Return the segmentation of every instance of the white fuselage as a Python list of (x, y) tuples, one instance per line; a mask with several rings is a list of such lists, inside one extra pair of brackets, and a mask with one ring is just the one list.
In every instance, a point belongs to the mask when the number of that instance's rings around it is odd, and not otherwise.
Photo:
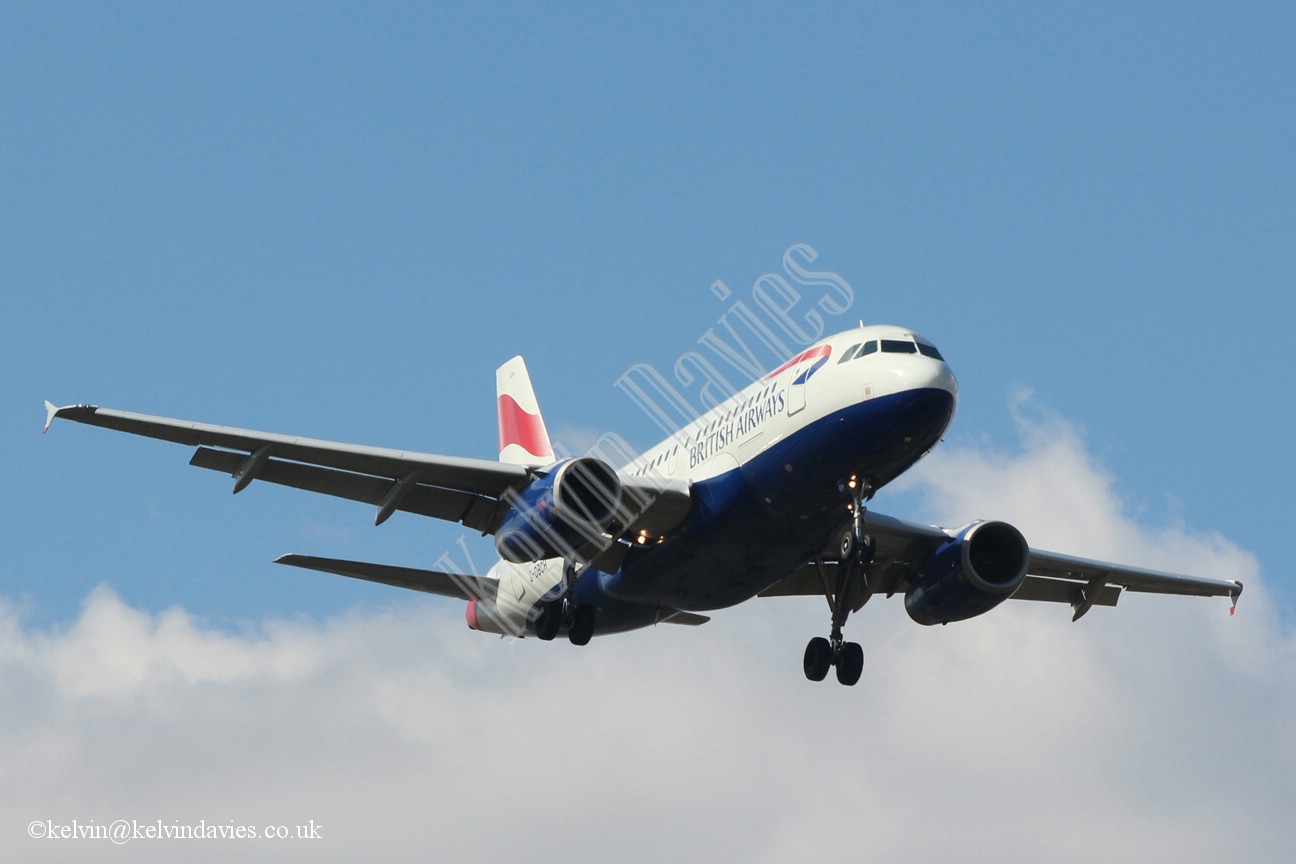
[[(628, 477), (651, 476), (687, 481), (694, 488), (702, 489), (728, 475), (740, 476), (744, 467), (774, 453), (797, 452), (797, 436), (829, 419), (870, 403), (886, 404), (909, 391), (944, 391), (951, 405), (936, 436), (943, 432), (958, 397), (955, 376), (929, 341), (900, 326), (863, 326), (825, 338), (724, 401), (619, 470)], [(554, 597), (564, 580), (562, 558), (522, 564), (498, 563), (490, 573), (501, 581), (497, 604), (500, 614), (524, 631), (526, 619), (544, 599)], [(901, 470), (923, 455), (925, 450), (906, 457)], [(694, 545), (707, 543), (697, 530), (691, 540)], [(732, 602), (739, 602), (751, 594), (737, 591)], [(640, 538), (656, 545), (668, 537)], [(759, 496), (766, 494), (759, 488), (746, 490)], [(871, 422), (886, 423), (885, 414)], [(876, 486), (893, 479), (886, 475)], [(772, 491), (763, 499), (770, 504)]]

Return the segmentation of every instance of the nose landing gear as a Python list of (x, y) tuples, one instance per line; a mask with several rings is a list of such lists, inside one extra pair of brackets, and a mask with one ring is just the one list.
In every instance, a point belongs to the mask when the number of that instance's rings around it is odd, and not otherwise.
[(862, 648), (858, 643), (845, 641), (842, 629), (850, 610), (846, 598), (853, 572), (859, 568), (853, 563), (842, 562), (838, 569), (837, 585), (834, 591), (824, 570), (822, 559), (817, 559), (816, 563), (825, 585), (825, 593), (832, 611), (832, 626), (829, 638), (815, 637), (808, 643), (803, 659), (803, 669), (807, 678), (812, 681), (823, 681), (830, 667), (835, 667), (837, 680), (844, 686), (853, 686), (861, 677), (864, 661)]
[(845, 642), (843, 628), (850, 611), (850, 598), (855, 580), (865, 580), (865, 596), (867, 596), (867, 568), (873, 561), (874, 541), (864, 533), (865, 503), (872, 496), (872, 486), (867, 483), (856, 485), (853, 480), (848, 486), (851, 490), (853, 518), (852, 529), (843, 535), (834, 579), (830, 579), (821, 556), (814, 559), (832, 616), (830, 637), (814, 637), (808, 644), (803, 659), (803, 671), (810, 681), (823, 681), (831, 667), (835, 667), (839, 684), (852, 687), (861, 677), (864, 661), (862, 648), (858, 643)]

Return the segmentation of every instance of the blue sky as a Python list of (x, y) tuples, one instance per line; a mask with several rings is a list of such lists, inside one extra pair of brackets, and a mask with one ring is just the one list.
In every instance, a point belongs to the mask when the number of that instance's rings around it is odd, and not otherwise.
[[(4, 23), (1, 244), (0, 417), (10, 467), (0, 512), (7, 539), (0, 588), (27, 640), (83, 632), (101, 582), (136, 617), (177, 609), (230, 640), (287, 619), (305, 627), (431, 608), (438, 627), (462, 628), (459, 611), (384, 588), (272, 567), (272, 558), (291, 551), (418, 565), (456, 547), (460, 530), (402, 514), (376, 529), (367, 507), (256, 485), (234, 499), (224, 478), (187, 467), (187, 449), (62, 423), (42, 438), (40, 401), (80, 402), (314, 437), (485, 458), (494, 455), (493, 369), (515, 353), (525, 354), (551, 433), (574, 440), (609, 429), (647, 446), (658, 430), (612, 382), (637, 361), (668, 370), (729, 307), (709, 290), (720, 279), (741, 297), (799, 241), (855, 288), (855, 307), (829, 323), (901, 322), (937, 342), (960, 378), (961, 407), (947, 441), (953, 463), (1020, 468), (1058, 443), (1097, 499), (1061, 483), (1039, 491), (1083, 518), (1092, 499), (1146, 536), (1222, 545), (1255, 559), (1264, 588), (1244, 598), (1239, 615), (1279, 613), (1271, 637), (1286, 645), (1296, 584), (1285, 570), (1294, 419), (1289, 376), (1296, 241), (1296, 18), (1285, 4), (902, 4), (551, 6), (501, 3), (432, 10), (420, 4), (39, 4), (11, 4)], [(877, 508), (904, 518), (993, 518), (1013, 497), (954, 493), (932, 478), (878, 496)], [(1135, 548), (1065, 527), (1039, 529), (1080, 555)], [(437, 642), (475, 650), (474, 634), (453, 630)], [(805, 634), (798, 629), (786, 660), (793, 672)], [(481, 561), (491, 545), (469, 537)], [(861, 617), (897, 618), (890, 606)]]
[[(186, 578), (144, 579), (141, 552), (215, 572), (254, 567), (302, 541), (292, 535), (313, 514), (370, 539), (409, 530), (407, 543), (443, 546), (458, 535), (437, 524), (368, 529), (368, 514), (346, 504), (258, 490), (230, 505), (221, 482), (185, 468), (183, 450), (72, 429), (35, 439), (43, 398), (436, 452), (490, 456), (493, 442), (492, 369), (515, 352), (527, 356), (550, 425), (612, 430), (647, 445), (657, 430), (611, 382), (635, 361), (667, 368), (727, 309), (707, 288), (721, 278), (740, 295), (795, 242), (807, 242), (857, 290), (851, 318), (909, 324), (938, 342), (952, 361), (964, 394), (951, 437), (1011, 444), (1010, 401), (1020, 388), (1080, 425), (1136, 510), (1221, 532), (1261, 557), (1280, 580), (1293, 418), (1285, 372), (1294, 265), (1292, 18), (1275, 5), (1211, 11), (1149, 6), (994, 5), (977, 11), (918, 4), (902, 7), (561, 9), (503, 6), (431, 11), (415, 6), (86, 7), (35, 5), (13, 11), (5, 69), (5, 255), (5, 424), (17, 473), (4, 518), (20, 539), (8, 588), (56, 617), (103, 577), (147, 605), (196, 601)], [(319, 585), (262, 600), (273, 610), (336, 608)], [(208, 609), (222, 615), (256, 608), (220, 589)], [(32, 581), (32, 571), (78, 575)]]

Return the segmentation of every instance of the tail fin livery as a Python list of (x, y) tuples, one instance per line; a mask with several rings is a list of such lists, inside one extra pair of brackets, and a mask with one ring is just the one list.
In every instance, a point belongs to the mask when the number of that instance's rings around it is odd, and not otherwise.
[(499, 426), (499, 460), (504, 463), (527, 465), (547, 464), (554, 461), (554, 455), (523, 358), (516, 356), (497, 369), (497, 399)]

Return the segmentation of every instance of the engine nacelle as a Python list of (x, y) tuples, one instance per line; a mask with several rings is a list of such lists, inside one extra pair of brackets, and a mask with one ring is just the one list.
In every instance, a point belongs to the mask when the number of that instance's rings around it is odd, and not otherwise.
[(465, 616), (469, 629), (495, 634), (518, 636), (522, 635), (519, 626), (508, 621), (498, 608), (494, 602), (488, 600), (470, 599), (466, 607)]
[(621, 499), (622, 485), (614, 469), (597, 458), (581, 457), (560, 463), (535, 480), (514, 500), (495, 534), (496, 548), (502, 558), (515, 564), (552, 558), (574, 558), (577, 551), (599, 540), (616, 515)]
[(956, 536), (940, 546), (927, 562), (917, 584), (909, 589), (905, 597), (906, 611), (915, 622), (925, 625), (943, 624), (967, 619), (985, 613), (1013, 595), (1025, 580), (1029, 559), (1029, 548), (1022, 534), (1013, 526), (1003, 522), (978, 522), (964, 529)]

